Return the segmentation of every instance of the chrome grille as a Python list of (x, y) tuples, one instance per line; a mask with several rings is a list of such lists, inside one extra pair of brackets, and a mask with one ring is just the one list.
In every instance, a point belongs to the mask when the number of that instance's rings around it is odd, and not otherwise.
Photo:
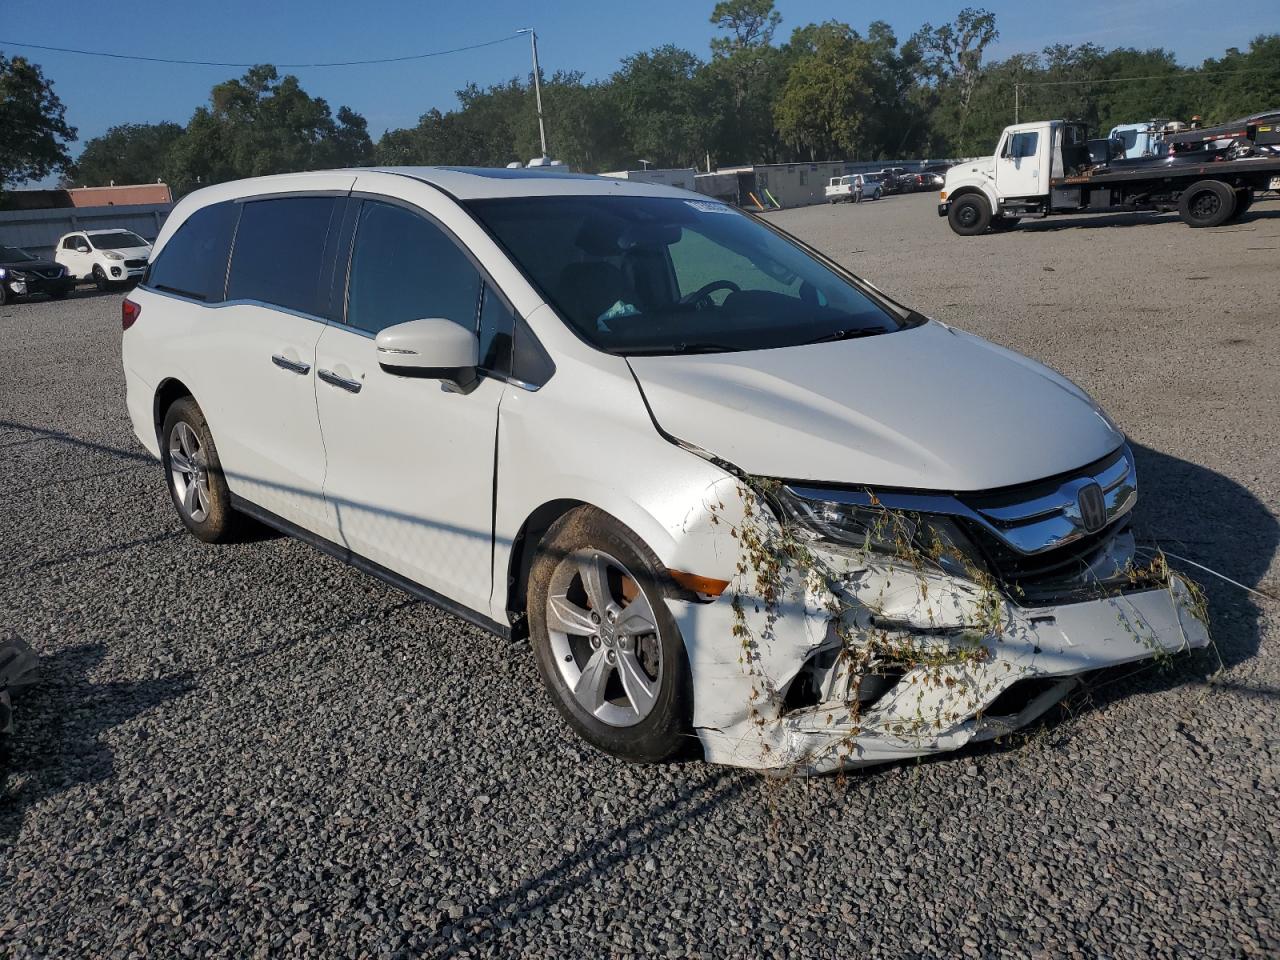
[[(1137, 500), (1137, 477), (1132, 455), (1126, 446), (1106, 458), (1071, 475), (992, 494), (960, 495), (959, 499), (974, 512), (981, 525), (1018, 553), (1030, 556), (1052, 551), (1099, 533), (1132, 509)], [(1082, 514), (1082, 490), (1094, 484), (1101, 490), (1104, 509), (1098, 522), (1090, 525)]]

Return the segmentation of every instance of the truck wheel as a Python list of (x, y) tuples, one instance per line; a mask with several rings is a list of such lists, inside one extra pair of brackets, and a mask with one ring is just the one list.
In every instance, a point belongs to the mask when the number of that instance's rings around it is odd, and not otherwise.
[(962, 236), (972, 236), (984, 233), (991, 226), (992, 212), (989, 204), (984, 196), (977, 194), (965, 194), (953, 202), (948, 213), (948, 222), (955, 233)]
[(1231, 218), (1236, 208), (1236, 193), (1222, 181), (1204, 180), (1195, 183), (1184, 191), (1179, 200), (1179, 214), (1181, 219), (1192, 228), (1200, 228), (1220, 226)]
[(1253, 193), (1251, 189), (1247, 188), (1240, 188), (1235, 191), (1236, 197), (1236, 203), (1233, 215), (1233, 219), (1241, 219), (1251, 206), (1253, 201)]

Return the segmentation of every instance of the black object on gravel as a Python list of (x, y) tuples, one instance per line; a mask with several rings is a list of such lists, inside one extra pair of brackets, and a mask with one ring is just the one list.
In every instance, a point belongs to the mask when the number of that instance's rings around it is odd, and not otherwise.
[(32, 682), (35, 678), (35, 669), (38, 664), (38, 657), (25, 642), (16, 639), (0, 641), (0, 735), (11, 733), (13, 727), (10, 691), (14, 688)]

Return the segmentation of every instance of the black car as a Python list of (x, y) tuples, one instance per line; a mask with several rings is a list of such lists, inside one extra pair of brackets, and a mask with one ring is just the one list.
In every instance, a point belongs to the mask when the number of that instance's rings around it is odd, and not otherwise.
[(68, 276), (64, 267), (51, 261), (35, 258), (21, 248), (0, 245), (0, 306), (15, 299), (37, 294), (47, 294), (55, 299), (63, 299), (70, 293), (74, 281)]

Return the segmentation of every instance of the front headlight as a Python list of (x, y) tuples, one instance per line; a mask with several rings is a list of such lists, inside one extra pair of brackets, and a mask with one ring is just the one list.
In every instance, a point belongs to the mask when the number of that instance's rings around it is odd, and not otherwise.
[(950, 575), (973, 580), (987, 574), (986, 564), (980, 552), (952, 517), (924, 512), (888, 508), (871, 491), (862, 491), (857, 497), (866, 503), (849, 502), (845, 497), (826, 499), (817, 490), (806, 489), (804, 496), (783, 485), (779, 491), (778, 501), (784, 515), (812, 538), (864, 556), (869, 559), (931, 565)]
[(33, 279), (33, 276), (23, 271), (15, 270), (11, 270), (9, 273), (9, 278), (13, 280), (26, 281)]
[(104, 257), (108, 260), (117, 261), (121, 261), (125, 259), (121, 254), (113, 251), (104, 251)]

